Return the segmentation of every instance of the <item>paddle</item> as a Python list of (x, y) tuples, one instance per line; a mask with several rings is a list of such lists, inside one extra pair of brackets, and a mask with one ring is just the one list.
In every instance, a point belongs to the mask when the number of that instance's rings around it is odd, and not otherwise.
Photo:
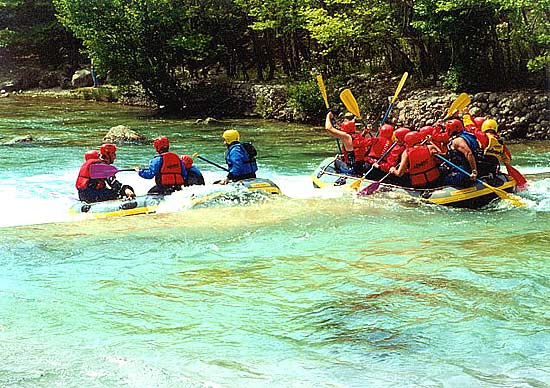
[(405, 72), (402, 77), (399, 83), (395, 93), (392, 99), (391, 100), (387, 110), (380, 124), (380, 126), (384, 125), (385, 122), (391, 111), (392, 107), (404, 85), (405, 82), (408, 76), (408, 72)]
[(348, 111), (361, 120), (362, 120), (362, 117), (359, 108), (358, 104), (352, 93), (350, 89), (344, 89), (340, 94), (340, 98), (343, 103)]
[[(361, 178), (357, 180), (350, 184), (350, 188), (356, 191), (358, 190), (362, 182), (374, 168), (374, 164)], [(397, 140), (389, 147), (377, 161), (376, 163), (380, 163), (391, 151), (397, 144)]]
[(523, 190), (527, 184), (527, 180), (526, 179), (519, 171), (509, 164), (505, 164), (505, 166), (507, 170), (508, 175), (513, 179), (515, 180), (517, 185), (520, 190)]
[(201, 156), (197, 153), (195, 153), (191, 156), (194, 158), (198, 158), (204, 161), (221, 169), (228, 172), (230, 171), (227, 168), (220, 165)]
[[(327, 109), (327, 114), (330, 110), (327, 94), (324, 82), (322, 76), (320, 74), (316, 76), (317, 82)], [(339, 153), (341, 154), (342, 152), (340, 142), (338, 138), (336, 138), (337, 145)], [(331, 121), (334, 128), (335, 125), (334, 119), (334, 117)]]
[[(377, 191), (382, 181), (383, 181), (392, 173), (388, 172), (385, 176), (378, 181), (376, 181), (372, 183), (357, 193), (358, 196), (363, 196), (370, 195)], [(398, 165), (395, 167), (397, 168), (400, 166)]]
[(445, 120), (453, 115), (457, 112), (460, 111), (470, 104), (471, 101), (469, 95), (465, 93), (461, 93), (457, 98), (451, 105), (446, 115), (443, 119), (444, 120)]
[(119, 172), (132, 171), (136, 171), (133, 169), (119, 169), (112, 165), (100, 163), (90, 165), (90, 179), (105, 179), (113, 176)]
[[(491, 190), (496, 194), (502, 199), (508, 201), (517, 207), (524, 207), (525, 203), (520, 198), (501, 189), (491, 186), (485, 182), (478, 178), (476, 178), (476, 182), (480, 183)], [(467, 176), (471, 176), (468, 172), (457, 165), (451, 162), (442, 156), (438, 154), (434, 155), (444, 162), (448, 164)]]
[(370, 137), (372, 137), (372, 135), (369, 131), (365, 122), (362, 118), (359, 108), (358, 104), (352, 93), (350, 89), (345, 89), (340, 93), (340, 98), (343, 103), (348, 111), (358, 118), (359, 118), (364, 127), (364, 129), (361, 135), (363, 136), (366, 130)]

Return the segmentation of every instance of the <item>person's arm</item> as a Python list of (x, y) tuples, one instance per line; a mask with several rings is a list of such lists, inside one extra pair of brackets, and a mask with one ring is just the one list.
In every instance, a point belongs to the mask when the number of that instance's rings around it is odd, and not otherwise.
[(390, 168), (389, 172), (399, 177), (403, 176), (406, 171), (408, 167), (408, 155), (406, 151), (403, 151), (401, 158), (400, 164), (398, 168), (392, 167)]
[(325, 129), (333, 136), (341, 140), (343, 144), (346, 151), (353, 151), (353, 142), (351, 136), (347, 133), (338, 129), (333, 126), (332, 121), (333, 117), (334, 117), (332, 112), (328, 112), (326, 117), (325, 124)]
[(135, 193), (132, 187), (128, 185), (124, 185), (117, 180), (115, 176), (113, 176), (106, 179), (107, 184), (111, 187), (112, 190), (116, 191), (119, 197), (121, 197), (125, 196), (129, 198), (131, 198), (135, 197)]
[(470, 166), (471, 171), (470, 178), (474, 181), (477, 177), (477, 166), (476, 161), (472, 152), (470, 148), (464, 139), (458, 137), (453, 141), (453, 145), (455, 149), (459, 151), (464, 155), (468, 162)]
[(156, 157), (151, 160), (148, 168), (140, 169), (139, 168), (138, 175), (141, 177), (145, 179), (151, 179), (153, 178), (159, 173), (162, 162), (162, 158), (160, 157)]
[(227, 160), (229, 161), (228, 166), (229, 171), (226, 177), (218, 182), (218, 183), (223, 185), (228, 183), (230, 181), (235, 177), (239, 175), (240, 169), (243, 163), (247, 156), (243, 154), (244, 151), (242, 146), (230, 146), (227, 151)]

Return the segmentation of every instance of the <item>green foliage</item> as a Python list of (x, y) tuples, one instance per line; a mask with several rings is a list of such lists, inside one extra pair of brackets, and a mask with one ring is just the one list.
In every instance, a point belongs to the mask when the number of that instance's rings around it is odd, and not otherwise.
[[(539, 80), (544, 80), (544, 68), (550, 64), (550, 0), (419, 0), (402, 2), (377, 0), (211, 0), (6, 0), (0, 2), (0, 55), (24, 58), (35, 55), (44, 63), (59, 64), (80, 58), (74, 54), (82, 45), (100, 73), (119, 85), (139, 82), (148, 97), (172, 110), (179, 110), (202, 97), (199, 90), (194, 95), (184, 88), (184, 83), (213, 76), (248, 81), (254, 75), (261, 81), (278, 77), (290, 82), (307, 80), (291, 86), (291, 103), (312, 114), (322, 106), (316, 86), (311, 86), (311, 71), (321, 72), (333, 82), (345, 83), (350, 74), (368, 69), (389, 71), (400, 74), (408, 70), (418, 80), (428, 82), (443, 78), (446, 86), (454, 90), (483, 88), (492, 89), (507, 85), (514, 80), (524, 80), (528, 70), (533, 71)], [(80, 41), (76, 44), (63, 26), (70, 29)]]
[(443, 80), (443, 84), (446, 88), (456, 92), (460, 91), (465, 89), (464, 80), (465, 76), (464, 71), (460, 66), (454, 66), (449, 69), (445, 75)]
[(77, 92), (81, 95), (83, 99), (88, 100), (92, 100), (106, 102), (114, 102), (118, 101), (120, 96), (117, 88), (113, 87), (100, 86), (95, 88), (86, 88), (78, 89)]
[(325, 106), (317, 84), (315, 80), (298, 82), (288, 86), (288, 93), (289, 103), (300, 112), (304, 112), (308, 117), (318, 117), (321, 112), (323, 107)]
[(0, 24), (3, 28), (0, 32), (0, 54), (13, 59), (21, 58), (30, 59), (37, 59), (43, 66), (56, 66), (66, 63), (73, 64), (80, 59), (78, 52), (80, 45), (74, 38), (57, 20), (55, 16), (55, 9), (51, 0), (9, 0), (0, 2)]

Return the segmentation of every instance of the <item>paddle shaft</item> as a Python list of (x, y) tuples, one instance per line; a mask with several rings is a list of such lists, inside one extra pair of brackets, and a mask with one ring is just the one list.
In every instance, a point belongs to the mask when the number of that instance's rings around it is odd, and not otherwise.
[[(397, 141), (390, 146), (388, 150), (386, 150), (383, 154), (376, 162), (376, 163), (380, 163), (393, 149), (397, 144)], [(374, 164), (364, 175), (365, 179), (367, 177), (370, 172), (374, 169)]]
[[(318, 74), (316, 78), (317, 80), (318, 85), (327, 109), (327, 113), (331, 112), (329, 105), (327, 94), (322, 75)], [(337, 146), (338, 150), (341, 155), (342, 152), (340, 142), (338, 138), (336, 138)], [(335, 127), (335, 123), (334, 116), (331, 120), (333, 127)]]
[(384, 125), (389, 114), (390, 113), (394, 103), (403, 87), (406, 80), (408, 76), (408, 72), (405, 72), (402, 77), (399, 83), (395, 93), (390, 102), (390, 103), (380, 124), (380, 126)]
[(90, 165), (90, 178), (95, 179), (103, 179), (111, 177), (120, 172), (135, 171), (134, 169), (119, 169), (112, 165), (100, 163)]
[(199, 155), (196, 155), (196, 157), (204, 161), (221, 169), (225, 171), (229, 172), (229, 168), (228, 170), (227, 168), (222, 166), (215, 162), (209, 160)]

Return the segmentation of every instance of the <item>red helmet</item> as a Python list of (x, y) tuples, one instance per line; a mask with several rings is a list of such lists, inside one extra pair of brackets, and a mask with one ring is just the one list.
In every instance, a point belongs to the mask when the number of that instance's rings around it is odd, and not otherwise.
[(379, 136), (387, 139), (391, 139), (394, 131), (394, 127), (393, 126), (388, 124), (383, 124), (385, 125), (382, 125), (379, 131)]
[(445, 125), (446, 129), (449, 134), (450, 135), (454, 134), (454, 133), (462, 131), (464, 129), (463, 124), (460, 120), (456, 119), (452, 119), (452, 120), (447, 121)]
[(485, 122), (486, 118), (484, 117), (475, 117), (473, 120), (474, 123), (477, 128), (477, 129), (481, 129), (484, 122)]
[(186, 169), (190, 169), (191, 168), (193, 164), (193, 160), (191, 156), (187, 155), (182, 155), (181, 157), (182, 163), (183, 161), (184, 166)]
[(351, 121), (349, 121), (341, 123), (340, 128), (343, 131), (347, 133), (355, 133), (356, 129), (356, 125), (355, 122)]
[(99, 151), (101, 155), (111, 155), (116, 153), (117, 149), (115, 144), (108, 143), (106, 144), (101, 145)]
[(169, 141), (167, 137), (165, 136), (160, 136), (155, 139), (154, 138), (153, 145), (154, 147), (157, 152), (167, 151), (169, 148)]
[(419, 132), (415, 131), (411, 131), (405, 135), (404, 140), (407, 145), (412, 147), (413, 146), (419, 143), (423, 140), (422, 136)]
[(429, 126), (425, 126), (421, 128), (420, 127), (419, 133), (421, 134), (422, 138), (423, 139), (427, 137), (428, 135), (432, 135), (433, 131), (433, 127)]
[(100, 158), (99, 157), (99, 151), (95, 150), (90, 150), (86, 152), (85, 151), (84, 158), (85, 160), (96, 159)]
[(405, 141), (404, 139), (406, 135), (410, 132), (410, 129), (403, 127), (399, 128), (394, 131), (394, 136), (396, 140), (400, 142), (404, 142)]

